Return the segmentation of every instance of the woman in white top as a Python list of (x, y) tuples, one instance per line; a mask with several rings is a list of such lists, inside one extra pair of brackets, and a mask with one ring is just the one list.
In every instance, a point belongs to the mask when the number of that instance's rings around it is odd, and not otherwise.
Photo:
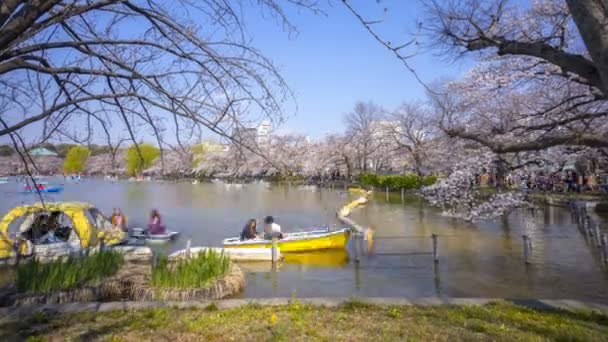
[(279, 225), (274, 222), (274, 218), (271, 216), (267, 216), (264, 220), (265, 225), (264, 226), (264, 233), (265, 239), (271, 239), (275, 237), (282, 238), (283, 238), (280, 225)]

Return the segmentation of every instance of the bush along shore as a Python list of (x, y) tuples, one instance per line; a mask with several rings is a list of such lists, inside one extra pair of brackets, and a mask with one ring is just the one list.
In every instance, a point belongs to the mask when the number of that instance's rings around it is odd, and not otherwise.
[(32, 341), (61, 340), (149, 341), (173, 339), (180, 341), (230, 341), (363, 341), (531, 341), (606, 341), (608, 334), (608, 317), (600, 313), (587, 311), (540, 310), (501, 301), (475, 306), (444, 305), (440, 306), (373, 305), (357, 300), (350, 300), (337, 307), (313, 306), (292, 298), (289, 304), (265, 306), (251, 304), (220, 310), (217, 305), (212, 303), (203, 308), (178, 309), (174, 307), (96, 312), (63, 313), (44, 311), (38, 311), (23, 319), (6, 321), (0, 325), (0, 340), (24, 340)]

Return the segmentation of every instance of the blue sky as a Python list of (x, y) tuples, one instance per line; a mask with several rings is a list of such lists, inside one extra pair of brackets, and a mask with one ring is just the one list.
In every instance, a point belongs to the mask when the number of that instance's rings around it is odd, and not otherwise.
[[(276, 131), (280, 133), (298, 133), (308, 135), (312, 138), (320, 138), (329, 132), (343, 132), (343, 116), (352, 109), (357, 101), (372, 101), (388, 109), (394, 109), (405, 101), (424, 100), (424, 88), (393, 54), (374, 39), (340, 1), (320, 5), (326, 15), (318, 14), (292, 6), (286, 6), (287, 16), (300, 32), (296, 35), (291, 34), (273, 17), (262, 15), (256, 0), (252, 0), (243, 10), (247, 32), (254, 46), (274, 62), (295, 95), (298, 108), (297, 112), (288, 107), (289, 119)], [(384, 0), (391, 10), (383, 16), (381, 8), (374, 0), (352, 0), (353, 5), (370, 19), (377, 19), (382, 16), (386, 21), (376, 28), (395, 44), (401, 44), (406, 39), (410, 39), (415, 32), (417, 21), (423, 17), (423, 11), (418, 0)], [(409, 62), (425, 82), (430, 83), (440, 78), (457, 78), (470, 67), (470, 63), (449, 60), (430, 51), (422, 51)], [(26, 141), (38, 135), (38, 127), (34, 125), (23, 130)], [(143, 137), (140, 131), (139, 137), (154, 143), (152, 136)], [(8, 137), (1, 137), (0, 143), (8, 143)], [(101, 139), (96, 143), (105, 143)]]
[[(404, 101), (424, 99), (424, 88), (393, 54), (374, 39), (340, 1), (335, 1), (333, 7), (324, 6), (325, 16), (291, 8), (288, 15), (299, 31), (299, 35), (290, 38), (272, 18), (263, 18), (253, 11), (247, 17), (248, 30), (253, 39), (253, 44), (274, 61), (296, 95), (298, 107), (297, 114), (289, 119), (280, 130), (284, 132), (296, 132), (309, 135), (314, 138), (320, 137), (329, 132), (339, 132), (343, 130), (343, 116), (353, 108), (356, 101), (373, 101), (389, 109), (397, 107)], [(396, 44), (415, 33), (416, 22), (424, 13), (418, 1), (394, 1), (386, 1), (391, 7), (385, 18), (385, 23), (378, 27), (380, 31), (391, 34)], [(471, 66), (461, 61), (453, 61), (429, 51), (422, 52), (410, 61), (423, 80), (429, 83), (441, 77), (458, 77)], [(361, 13), (369, 13), (371, 19), (377, 19), (372, 14), (381, 14), (380, 8), (374, 0), (353, 1)]]

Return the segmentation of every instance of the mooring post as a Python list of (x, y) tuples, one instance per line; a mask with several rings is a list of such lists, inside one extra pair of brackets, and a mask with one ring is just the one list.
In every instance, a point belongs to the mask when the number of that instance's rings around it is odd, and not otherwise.
[(432, 233), (434, 234), (431, 235), (432, 241), (433, 253), (433, 257), (434, 263), (438, 263), (439, 259), (438, 258), (438, 251), (437, 234)]
[(607, 263), (608, 263), (608, 234), (606, 233), (605, 232), (602, 236), (602, 245), (604, 253), (604, 262)]
[(353, 242), (353, 246), (355, 257), (355, 261), (357, 264), (360, 260), (360, 247), (361, 247), (359, 242), (360, 238), (359, 237), (359, 233), (355, 232), (354, 232), (352, 236)]
[(187, 240), (186, 251), (186, 259), (190, 259), (191, 257), (191, 239), (189, 239)]
[(278, 243), (277, 237), (273, 237), (272, 240), (272, 262), (275, 263), (278, 259), (278, 248), (277, 241)]
[(531, 245), (529, 240), (529, 236), (524, 234), (525, 235), (522, 235), (523, 242), (523, 246), (524, 260), (525, 264), (529, 264), (530, 263), (529, 259), (530, 249)]
[(602, 236), (600, 232), (600, 229), (599, 224), (595, 224), (595, 235), (596, 239), (597, 247), (601, 249), (602, 245)]

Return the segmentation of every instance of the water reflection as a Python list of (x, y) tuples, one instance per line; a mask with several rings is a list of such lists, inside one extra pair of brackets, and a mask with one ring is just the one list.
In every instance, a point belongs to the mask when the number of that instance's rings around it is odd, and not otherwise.
[[(374, 247), (376, 254), (355, 263), (346, 251), (287, 255), (285, 261), (273, 267), (271, 263), (241, 264), (248, 281), (243, 297), (298, 296), (334, 296), (347, 297), (355, 295), (424, 297), (438, 295), (443, 296), (529, 298), (567, 298), (608, 303), (608, 274), (588, 233), (573, 224), (570, 213), (563, 208), (547, 207), (536, 212), (516, 211), (500, 219), (471, 223), (443, 216), (440, 210), (429, 207), (417, 197), (390, 194), (388, 202), (384, 193), (379, 193), (366, 207), (353, 211), (353, 218), (362, 224), (373, 228), (376, 236)], [(223, 238), (237, 236), (247, 219), (273, 215), (286, 232), (304, 230), (318, 225), (336, 224), (335, 211), (349, 199), (345, 191), (259, 184), (231, 187), (216, 184), (103, 182), (98, 180), (87, 180), (80, 183), (67, 183), (64, 193), (52, 197), (56, 200), (79, 200), (91, 202), (108, 214), (113, 207), (121, 207), (128, 216), (130, 225), (146, 225), (149, 209), (159, 208), (168, 227), (181, 232), (180, 238), (168, 245), (169, 252), (183, 248), (190, 237), (193, 245), (220, 246)], [(3, 213), (22, 202), (34, 202), (36, 198), (30, 195), (16, 195), (14, 189), (7, 187), (0, 190), (9, 192), (1, 194), (0, 209)], [(532, 238), (533, 247), (530, 266), (524, 265), (521, 235), (525, 233)], [(433, 262), (430, 236), (434, 233), (439, 235), (439, 265)]]

